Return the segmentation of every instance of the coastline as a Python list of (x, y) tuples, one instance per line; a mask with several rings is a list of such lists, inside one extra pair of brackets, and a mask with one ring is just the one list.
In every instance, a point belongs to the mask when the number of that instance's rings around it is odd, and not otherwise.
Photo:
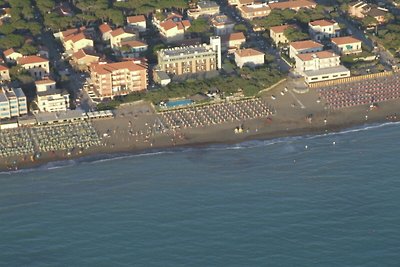
[[(145, 132), (160, 116), (151, 109), (151, 105), (144, 103), (128, 105), (116, 110), (115, 118), (95, 120), (91, 122), (102, 140), (101, 146), (93, 146), (80, 151), (75, 151), (69, 155), (64, 151), (60, 151), (43, 153), (38, 160), (32, 161), (24, 157), (10, 157), (0, 162), (0, 171), (10, 171), (9, 167), (11, 162), (16, 161), (17, 169), (38, 168), (51, 162), (61, 162), (71, 160), (85, 161), (85, 159), (96, 157), (100, 159), (112, 157), (122, 154), (133, 155), (193, 147), (202, 148), (213, 145), (228, 145), (246, 142), (253, 140), (268, 140), (287, 137), (324, 134), (342, 131), (354, 127), (398, 120), (396, 116), (388, 120), (388, 116), (392, 114), (400, 114), (400, 99), (379, 103), (379, 108), (371, 110), (369, 105), (356, 106), (333, 111), (325, 108), (326, 104), (322, 100), (320, 103), (318, 93), (314, 89), (304, 94), (279, 94), (287, 84), (284, 83), (261, 96), (263, 100), (274, 105), (277, 114), (266, 117), (229, 122), (214, 125), (173, 130), (156, 133), (150, 136), (132, 136), (132, 129)], [(243, 133), (235, 133), (234, 129), (239, 126), (243, 127)], [(306, 119), (312, 113), (312, 123)], [(103, 134), (112, 132), (108, 137), (103, 138)], [(276, 100), (271, 100), (271, 95), (278, 96)]]

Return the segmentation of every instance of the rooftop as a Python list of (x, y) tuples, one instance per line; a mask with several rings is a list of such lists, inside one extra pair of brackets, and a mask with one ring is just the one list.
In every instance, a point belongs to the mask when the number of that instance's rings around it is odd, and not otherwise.
[(213, 18), (211, 21), (214, 27), (218, 26), (222, 26), (228, 24), (234, 24), (234, 23), (230, 18), (225, 15), (218, 15), (214, 17)]
[(128, 23), (132, 23), (145, 22), (146, 20), (146, 19), (144, 15), (138, 15), (134, 16), (131, 16), (127, 17), (127, 21)]
[(255, 49), (251, 48), (249, 48), (245, 49), (237, 50), (235, 53), (235, 55), (238, 55), (239, 57), (243, 57), (260, 56), (264, 56), (265, 54)]
[(136, 64), (132, 61), (122, 61), (124, 62), (104, 63), (95, 63), (91, 65), (91, 71), (96, 72), (99, 74), (110, 74), (114, 71), (123, 70), (123, 69), (127, 69), (130, 71), (135, 71), (146, 70), (146, 68), (140, 65)]
[(278, 9), (303, 8), (316, 6), (316, 3), (312, 0), (290, 0), (292, 1), (280, 2), (270, 3), (269, 5), (271, 9)]
[(310, 71), (304, 71), (304, 74), (307, 76), (315, 76), (326, 75), (334, 73), (346, 72), (350, 71), (347, 68), (342, 65), (340, 65), (335, 67), (323, 68), (318, 70)]
[(21, 65), (37, 63), (44, 63), (49, 62), (48, 59), (39, 56), (33, 55), (29, 56), (25, 56), (17, 59), (17, 63)]
[(244, 34), (242, 33), (244, 32), (235, 32), (237, 33), (232, 33), (230, 34), (228, 39), (229, 41), (240, 40), (244, 40), (246, 39)]
[(323, 47), (323, 45), (314, 41), (310, 40), (304, 40), (306, 41), (301, 41), (291, 42), (290, 45), (291, 46), (297, 50), (301, 49), (316, 48)]
[(330, 50), (325, 50), (327, 51), (322, 51), (313, 53), (297, 54), (296, 56), (303, 61), (308, 61), (312, 60), (316, 58), (320, 59), (331, 58), (339, 57), (340, 56), (334, 53), (334, 52)]
[(36, 85), (51, 84), (53, 84), (57, 83), (53, 80), (49, 79), (45, 79), (36, 81), (35, 82)]
[(338, 22), (331, 20), (323, 20), (325, 19), (321, 20), (311, 21), (309, 24), (313, 26), (319, 26), (323, 27), (332, 26)]
[(362, 42), (362, 41), (354, 37), (350, 36), (345, 36), (343, 37), (339, 37), (331, 38), (332, 43), (337, 44), (335, 45), (340, 45), (356, 43)]
[(282, 33), (287, 29), (291, 27), (295, 28), (297, 26), (293, 24), (285, 24), (287, 25), (283, 25), (270, 27), (270, 31), (272, 31), (276, 33)]
[(211, 1), (206, 1), (202, 0), (204, 1), (199, 1), (197, 4), (199, 8), (203, 9), (208, 8), (216, 8), (220, 6), (215, 2)]
[(164, 54), (166, 56), (170, 56), (172, 57), (182, 55), (189, 55), (199, 53), (203, 53), (208, 52), (213, 50), (207, 45), (203, 45), (188, 46), (171, 48), (169, 49), (163, 49), (159, 51)]
[(102, 34), (112, 31), (112, 28), (107, 23), (103, 23), (103, 24), (99, 26), (99, 29)]

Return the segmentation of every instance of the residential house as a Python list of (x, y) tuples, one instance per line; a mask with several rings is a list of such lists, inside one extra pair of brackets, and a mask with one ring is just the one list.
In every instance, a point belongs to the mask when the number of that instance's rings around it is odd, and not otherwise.
[(110, 40), (111, 48), (115, 49), (119, 49), (117, 48), (121, 47), (121, 43), (124, 42), (129, 41), (136, 40), (137, 36), (133, 33), (127, 31), (123, 28), (117, 28), (110, 33)]
[(236, 65), (240, 68), (241, 68), (246, 65), (252, 67), (262, 65), (265, 63), (265, 54), (255, 49), (251, 48), (246, 48), (248, 49), (240, 49), (235, 51), (234, 56), (235, 54), (235, 59)]
[(193, 73), (212, 71), (214, 70), (221, 69), (221, 38), (218, 36), (210, 37), (210, 44), (204, 44), (192, 46), (186, 46), (163, 49), (157, 52), (158, 60), (157, 71), (164, 71), (169, 74), (178, 75)]
[(145, 52), (147, 51), (148, 46), (145, 42), (137, 40), (134, 40), (130, 41), (125, 41), (121, 42), (121, 46), (120, 53), (121, 53), (123, 57), (132, 58), (132, 57), (135, 58), (140, 56)]
[(201, 16), (203, 16), (207, 17), (219, 14), (220, 10), (219, 6), (216, 2), (212, 1), (205, 0), (201, 0), (197, 2), (197, 7), (194, 9), (190, 9), (187, 11), (188, 17), (195, 19), (196, 19)]
[(93, 49), (94, 45), (94, 44), (93, 40), (89, 38), (82, 32), (76, 34), (72, 34), (64, 38), (62, 41), (66, 52), (71, 54), (76, 52), (81, 49)]
[(275, 45), (284, 44), (288, 43), (289, 41), (286, 37), (284, 33), (288, 28), (297, 28), (297, 26), (292, 24), (285, 24), (287, 25), (283, 25), (270, 27), (270, 36), (273, 41)]
[(310, 83), (331, 80), (350, 76), (350, 71), (342, 65), (340, 63), (340, 56), (332, 51), (318, 51), (320, 52), (297, 54), (295, 57), (296, 62), (295, 69), (296, 72), (304, 77), (306, 82)]
[(9, 49), (8, 49), (3, 52), (5, 59), (6, 62), (9, 63), (15, 63), (19, 57), (20, 58), (24, 56), (21, 53), (17, 52), (12, 48), (11, 48)]
[(91, 64), (99, 61), (100, 57), (99, 56), (94, 54), (92, 51), (88, 50), (81, 49), (72, 55), (71, 60), (74, 66), (75, 66), (80, 70), (88, 70), (88, 69), (90, 65)]
[(171, 81), (171, 79), (165, 71), (159, 71), (155, 70), (153, 73), (153, 78), (156, 83), (162, 85), (160, 86), (165, 86), (169, 84)]
[(171, 14), (167, 16), (167, 18), (162, 21), (160, 21), (154, 16), (153, 20), (154, 24), (157, 28), (164, 42), (169, 43), (174, 43), (182, 41), (184, 39), (185, 33), (191, 25), (189, 20), (183, 20), (183, 17), (180, 15), (175, 13), (171, 13)]
[(213, 26), (214, 30), (214, 34), (220, 36), (229, 34), (233, 32), (233, 27), (234, 29), (235, 24), (228, 16), (224, 15), (216, 15), (218, 16), (214, 16), (211, 20), (211, 25)]
[(35, 81), (35, 85), (37, 93), (38, 92), (45, 92), (47, 91), (56, 89), (56, 82), (54, 80), (48, 79), (42, 79), (44, 80), (39, 80)]
[(343, 37), (339, 37), (333, 38), (331, 39), (332, 45), (332, 49), (337, 53), (341, 55), (355, 54), (363, 52), (362, 51), (362, 41), (354, 37), (350, 36), (347, 36)]
[[(374, 17), (377, 22), (377, 24), (382, 24), (386, 22), (386, 15), (388, 14), (388, 10), (383, 8), (379, 8), (380, 7), (376, 8), (371, 8), (367, 14), (369, 16)], [(370, 26), (374, 26), (376, 25), (372, 25)]]
[(339, 24), (335, 21), (331, 20), (327, 20), (323, 19), (324, 20), (318, 20), (309, 22), (309, 34), (311, 35), (314, 40), (319, 41), (340, 36), (340, 28)]
[(9, 81), (10, 79), (9, 69), (5, 66), (4, 65), (0, 65), (0, 82)]
[(140, 32), (145, 32), (147, 28), (147, 26), (146, 19), (144, 15), (137, 15), (135, 16), (131, 16), (127, 17), (127, 22), (128, 26), (139, 31)]
[(251, 20), (255, 18), (260, 18), (268, 16), (271, 11), (271, 10), (270, 6), (266, 3), (253, 3), (255, 4), (238, 6), (237, 8), (241, 14), (241, 16), (245, 19)]
[(105, 23), (104, 23), (99, 26), (99, 30), (101, 35), (101, 39), (104, 41), (109, 41), (111, 37), (110, 33), (112, 32), (112, 29), (109, 24)]
[(348, 12), (350, 16), (358, 18), (363, 18), (367, 15), (365, 15), (371, 8), (368, 3), (366, 3), (362, 1), (357, 1), (359, 2), (351, 3), (349, 4), (348, 8)]
[(309, 53), (321, 51), (323, 50), (323, 45), (314, 41), (308, 40), (304, 40), (306, 41), (301, 41), (291, 42), (289, 45), (289, 57), (294, 59), (295, 55), (305, 53)]
[(132, 61), (122, 61), (124, 62), (108, 63), (95, 63), (90, 66), (91, 80), (93, 84), (94, 91), (97, 96), (102, 99), (107, 98), (113, 98), (120, 95), (125, 95), (135, 91), (142, 91), (147, 89), (147, 67), (137, 64)]
[(21, 57), (17, 59), (17, 63), (20, 65), (30, 73), (32, 77), (33, 77), (38, 80), (42, 79), (47, 76), (49, 75), (49, 70), (50, 72), (49, 65), (49, 61), (48, 59), (33, 55), (29, 56), (27, 56)]
[(229, 34), (226, 47), (227, 47), (228, 51), (233, 51), (241, 48), (244, 43), (246, 42), (246, 38), (243, 32), (235, 32), (237, 33), (233, 33)]
[(313, 9), (315, 8), (317, 4), (312, 0), (288, 0), (290, 1), (281, 2), (277, 2), (269, 3), (269, 8), (270, 6), (271, 10), (275, 9), (279, 9), (283, 10), (286, 9), (290, 9), (296, 11), (296, 12), (303, 8), (309, 9)]

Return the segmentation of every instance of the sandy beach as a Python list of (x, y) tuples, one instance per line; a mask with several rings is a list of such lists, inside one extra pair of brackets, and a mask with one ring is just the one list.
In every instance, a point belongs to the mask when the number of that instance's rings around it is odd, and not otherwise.
[[(295, 93), (293, 84), (286, 82), (261, 95), (261, 100), (274, 110), (274, 114), (257, 118), (249, 118), (202, 126), (168, 129), (160, 114), (156, 113), (152, 105), (145, 103), (137, 103), (124, 105), (115, 111), (115, 118), (107, 118), (95, 120), (91, 122), (100, 138), (100, 144), (81, 149), (68, 152), (64, 151), (54, 151), (41, 153), (41, 157), (33, 161), (30, 156), (0, 158), (0, 170), (8, 170), (12, 165), (19, 169), (36, 167), (51, 161), (58, 161), (105, 154), (115, 154), (123, 152), (130, 153), (141, 153), (145, 151), (165, 149), (186, 146), (206, 146), (210, 144), (223, 143), (232, 144), (254, 139), (264, 140), (280, 137), (310, 134), (326, 133), (360, 125), (397, 120), (396, 113), (400, 115), (400, 99), (380, 102), (378, 107), (371, 109), (369, 104), (335, 110), (326, 108), (327, 104), (323, 99), (319, 99), (316, 89), (311, 89), (303, 93)], [(244, 130), (240, 133), (234, 133), (237, 126)]]

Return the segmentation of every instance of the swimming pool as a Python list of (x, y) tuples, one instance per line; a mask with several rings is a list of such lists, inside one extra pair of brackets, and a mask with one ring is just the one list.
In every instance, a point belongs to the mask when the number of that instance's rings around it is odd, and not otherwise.
[(168, 108), (171, 108), (176, 107), (189, 105), (193, 103), (193, 101), (189, 99), (184, 99), (180, 100), (169, 101), (164, 105)]

